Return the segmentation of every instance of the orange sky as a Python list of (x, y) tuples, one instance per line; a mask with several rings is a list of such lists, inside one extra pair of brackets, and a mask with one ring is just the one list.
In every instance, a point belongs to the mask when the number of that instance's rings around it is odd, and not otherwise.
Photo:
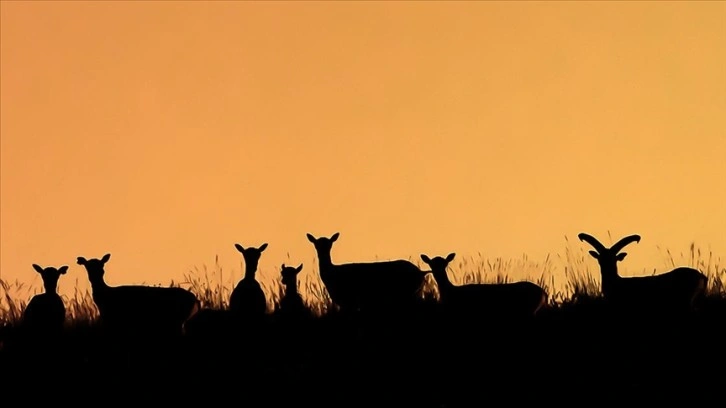
[(61, 291), (86, 273), (74, 261), (77, 256), (96, 257), (112, 252), (107, 278), (109, 283), (165, 283), (219, 256), (221, 264), (238, 269), (241, 257), (233, 246), (269, 243), (259, 267), (274, 270), (283, 262), (313, 264), (314, 250), (304, 235), (342, 234), (332, 253), (337, 262), (447, 254), (519, 257), (523, 252), (536, 259), (558, 252), (582, 230), (600, 236), (639, 233), (644, 239), (630, 250), (626, 269), (663, 266), (656, 245), (683, 252), (691, 242), (726, 255), (726, 2), (562, 2), (362, 3), (206, 2), (1, 2), (1, 167), (0, 268), (3, 279), (41, 283), (31, 264), (70, 265), (69, 279), (61, 279)]

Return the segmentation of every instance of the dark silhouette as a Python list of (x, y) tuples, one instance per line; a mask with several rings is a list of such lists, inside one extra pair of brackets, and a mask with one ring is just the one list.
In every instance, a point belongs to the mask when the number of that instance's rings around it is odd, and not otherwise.
[[(266, 342), (268, 346), (274, 348), (276, 352), (270, 357), (275, 360), (277, 365), (300, 369), (306, 360), (315, 357), (309, 354), (311, 348), (316, 348), (315, 339), (311, 338), (311, 329), (313, 325), (315, 316), (307, 306), (298, 290), (298, 277), (303, 268), (302, 264), (296, 267), (292, 266), (286, 266), (283, 262), (280, 272), (283, 291), (275, 310), (274, 319), (275, 324)], [(294, 378), (288, 378), (293, 383), (301, 383), (302, 370)]]
[[(9, 391), (22, 389), (30, 378), (37, 389), (82, 380), (85, 387), (110, 395), (123, 394), (140, 401), (152, 387), (164, 394), (164, 400), (217, 397), (215, 391), (231, 386), (248, 406), (264, 398), (273, 405), (362, 406), (387, 401), (405, 401), (422, 408), (482, 406), (494, 400), (541, 403), (541, 396), (565, 386), (617, 402), (656, 396), (666, 390), (668, 399), (675, 392), (720, 402), (726, 374), (713, 368), (726, 366), (725, 353), (703, 353), (704, 347), (726, 343), (724, 290), (714, 281), (699, 313), (684, 313), (682, 319), (652, 319), (658, 298), (666, 305), (690, 304), (707, 283), (695, 273), (692, 281), (649, 286), (641, 292), (617, 282), (630, 282), (632, 278), (618, 278), (614, 265), (625, 257), (620, 251), (632, 236), (607, 249), (595, 243), (593, 253), (605, 270), (603, 296), (577, 293), (571, 298), (548, 302), (544, 291), (527, 282), (499, 285), (454, 285), (447, 271), (458, 255), (420, 257), (432, 270), (391, 270), (374, 263), (366, 264), (370, 269), (331, 264), (330, 249), (338, 234), (326, 239), (309, 236), (325, 265), (320, 274), (338, 300), (362, 311), (378, 305), (378, 313), (341, 313), (331, 308), (318, 315), (305, 307), (300, 281), (303, 266), (280, 265), (284, 295), (259, 326), (238, 323), (229, 309), (201, 309), (197, 300), (180, 301), (190, 295), (178, 289), (130, 286), (108, 287), (102, 279), (109, 254), (100, 259), (77, 258), (87, 270), (101, 319), (97, 321), (68, 313), (60, 341), (47, 341), (52, 337), (38, 336), (45, 344), (28, 342), (21, 335), (25, 319), (40, 309), (29, 305), (20, 323), (0, 309), (0, 381)], [(412, 299), (413, 287), (396, 282), (399, 276), (420, 278), (432, 272), (440, 296), (437, 302), (422, 299), (414, 314), (398, 314), (399, 300)], [(184, 334), (174, 341), (156, 342), (156, 328), (171, 327), (176, 334), (181, 326)], [(263, 245), (246, 265), (246, 277), (255, 275)], [(119, 344), (107, 344), (106, 327), (116, 324)], [(628, 320), (632, 305), (645, 307), (640, 319)], [(491, 293), (477, 287), (531, 288)], [(656, 301), (644, 302), (653, 286), (671, 294), (651, 294)], [(624, 315), (610, 313), (612, 303), (626, 306)], [(174, 303), (186, 303), (182, 310), (172, 311)], [(239, 248), (242, 253), (253, 254), (255, 248)], [(37, 375), (59, 370), (65, 375)], [(255, 297), (241, 296), (242, 304)], [(262, 301), (255, 307), (261, 317)], [(598, 242), (583, 234), (580, 239)], [(177, 323), (163, 324), (165, 317)], [(299, 309), (306, 318), (297, 319)], [(391, 284), (395, 291), (382, 288)]]
[(310, 317), (309, 310), (305, 304), (298, 290), (298, 280), (297, 278), (303, 267), (303, 263), (297, 267), (287, 266), (283, 263), (281, 266), (281, 281), (284, 287), (284, 292), (281, 298), (278, 312), (280, 317), (288, 321), (296, 321), (302, 318)]
[(582, 241), (589, 243), (596, 250), (588, 252), (599, 262), (601, 274), (601, 287), (603, 295), (608, 302), (617, 311), (630, 314), (641, 313), (647, 313), (651, 315), (689, 312), (693, 309), (695, 301), (705, 296), (708, 280), (706, 276), (696, 269), (685, 267), (679, 267), (668, 272), (653, 276), (629, 277), (622, 277), (618, 274), (617, 263), (621, 261), (626, 257), (627, 253), (620, 251), (628, 244), (640, 241), (640, 235), (631, 235), (623, 238), (609, 248), (606, 247), (591, 235), (581, 232), (577, 237)]
[(470, 284), (455, 286), (450, 280), (447, 274), (447, 267), (456, 255), (451, 252), (446, 258), (436, 257), (432, 259), (421, 253), (421, 259), (431, 267), (431, 271), (438, 286), (441, 304), (450, 312), (490, 318), (523, 318), (534, 317), (537, 312), (547, 304), (547, 293), (539, 286), (531, 282), (523, 282), (495, 284)]
[(362, 263), (333, 264), (331, 256), (332, 244), (340, 237), (337, 232), (329, 238), (323, 237), (317, 238), (308, 233), (307, 238), (314, 245), (318, 257), (320, 277), (328, 292), (333, 302), (343, 310), (354, 311), (359, 310), (386, 311), (391, 313), (417, 304), (421, 298), (420, 293), (426, 274), (411, 262), (404, 260), (398, 260)]
[(249, 247), (245, 248), (239, 244), (235, 244), (235, 248), (242, 254), (245, 262), (245, 272), (243, 277), (238, 283), (232, 292), (230, 298), (229, 309), (233, 314), (235, 319), (247, 320), (251, 319), (258, 320), (267, 314), (267, 303), (265, 294), (261, 286), (255, 276), (261, 254), (267, 247), (268, 243), (263, 243), (259, 248)]
[(38, 294), (31, 299), (23, 313), (23, 325), (28, 335), (38, 338), (49, 337), (56, 338), (62, 334), (66, 316), (66, 311), (64, 303), (62, 299), (57, 292), (57, 286), (60, 275), (65, 275), (69, 267), (65, 265), (58, 268), (52, 267), (43, 268), (36, 264), (31, 265), (41, 276), (44, 287), (44, 293)]
[(131, 285), (111, 287), (107, 285), (104, 279), (105, 265), (110, 258), (110, 254), (106, 254), (100, 259), (87, 259), (83, 257), (77, 257), (77, 263), (85, 267), (92, 287), (92, 297), (98, 309), (100, 317), (104, 325), (126, 335), (182, 335), (184, 323), (200, 309), (200, 303), (195, 295), (189, 291), (179, 287), (159, 287), (136, 285)]

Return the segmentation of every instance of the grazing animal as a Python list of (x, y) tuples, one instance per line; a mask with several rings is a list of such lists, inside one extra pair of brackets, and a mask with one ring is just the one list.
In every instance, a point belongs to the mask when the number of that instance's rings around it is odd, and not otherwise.
[(284, 287), (284, 292), (279, 305), (279, 312), (281, 317), (285, 319), (294, 319), (304, 317), (308, 314), (308, 309), (298, 291), (298, 280), (297, 278), (303, 267), (303, 263), (297, 267), (287, 266), (283, 263), (281, 266), (281, 280)]
[(29, 333), (36, 336), (52, 336), (60, 334), (62, 332), (66, 316), (66, 310), (62, 299), (57, 292), (57, 286), (60, 275), (65, 275), (69, 267), (65, 265), (58, 268), (52, 267), (43, 268), (36, 264), (31, 265), (41, 276), (44, 287), (44, 293), (35, 295), (30, 301), (24, 311), (22, 323)]
[(652, 276), (622, 277), (618, 274), (617, 263), (621, 261), (626, 257), (627, 253), (620, 251), (628, 244), (640, 241), (641, 237), (637, 235), (626, 236), (608, 248), (591, 235), (581, 232), (577, 237), (582, 241), (589, 243), (595, 250), (590, 250), (589, 254), (598, 261), (601, 273), (601, 288), (603, 296), (609, 303), (622, 311), (635, 312), (688, 312), (694, 308), (694, 304), (700, 297), (705, 296), (708, 280), (707, 276), (696, 269), (687, 267), (678, 267), (668, 272)]
[(235, 248), (242, 254), (245, 262), (245, 272), (244, 276), (238, 283), (232, 292), (230, 298), (229, 309), (235, 317), (240, 319), (257, 318), (264, 316), (267, 312), (267, 303), (265, 294), (261, 286), (255, 277), (262, 252), (267, 248), (268, 244), (264, 242), (259, 248), (249, 247), (245, 248), (239, 244), (235, 244)]
[(457, 314), (461, 313), (471, 315), (491, 317), (524, 318), (532, 317), (547, 304), (548, 295), (544, 289), (534, 283), (525, 281), (499, 284), (468, 284), (457, 286), (452, 283), (447, 274), (447, 268), (449, 264), (455, 257), (455, 253), (451, 253), (445, 258), (438, 256), (432, 259), (424, 254), (420, 255), (422, 260), (431, 267), (431, 271), (437, 284), (441, 303), (447, 310)]
[(422, 271), (414, 264), (406, 260), (396, 260), (376, 262), (358, 263), (334, 264), (331, 257), (332, 244), (340, 237), (337, 231), (330, 238), (324, 237), (317, 238), (308, 233), (307, 238), (314, 246), (318, 256), (320, 277), (328, 292), (333, 302), (343, 310), (358, 310), (369, 309), (392, 310), (392, 308), (403, 308), (414, 304), (420, 297), (420, 292), (427, 272)]
[(83, 257), (77, 257), (77, 264), (85, 266), (92, 289), (92, 297), (98, 310), (102, 323), (110, 328), (119, 330), (124, 334), (164, 334), (181, 335), (183, 331), (183, 325), (200, 309), (200, 303), (195, 295), (191, 292), (182, 288), (174, 287), (159, 287), (136, 285), (110, 286), (104, 281), (105, 265), (110, 260), (110, 254), (106, 254), (100, 259), (87, 259)]

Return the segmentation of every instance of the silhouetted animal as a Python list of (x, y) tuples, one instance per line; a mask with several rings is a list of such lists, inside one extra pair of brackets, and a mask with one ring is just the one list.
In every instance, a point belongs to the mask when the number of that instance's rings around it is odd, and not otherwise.
[(414, 304), (420, 297), (420, 291), (425, 279), (426, 272), (421, 271), (416, 265), (406, 260), (401, 260), (361, 263), (333, 264), (331, 256), (332, 245), (338, 238), (340, 233), (336, 232), (330, 238), (324, 237), (317, 238), (308, 233), (307, 238), (314, 246), (318, 255), (320, 277), (334, 303), (338, 305), (342, 310), (379, 309), (383, 310), (408, 306)]
[(629, 243), (640, 241), (640, 235), (631, 235), (623, 238), (609, 248), (606, 247), (591, 235), (581, 232), (577, 237), (582, 241), (589, 243), (595, 250), (588, 253), (597, 260), (600, 266), (602, 294), (609, 303), (621, 310), (638, 311), (682, 312), (691, 310), (699, 297), (705, 296), (708, 280), (706, 276), (698, 270), (687, 267), (679, 267), (668, 272), (653, 276), (627, 277), (622, 277), (618, 275), (617, 263), (625, 258), (628, 253), (620, 252)]
[(41, 276), (44, 287), (44, 293), (34, 295), (23, 312), (23, 325), (29, 334), (36, 336), (45, 336), (58, 335), (62, 332), (66, 316), (66, 311), (64, 303), (62, 299), (57, 292), (57, 285), (60, 275), (65, 275), (69, 267), (65, 265), (58, 268), (52, 267), (43, 268), (36, 264), (31, 265)]
[(235, 248), (242, 254), (245, 262), (245, 273), (243, 279), (240, 280), (232, 292), (230, 297), (229, 310), (233, 313), (235, 318), (239, 319), (258, 318), (265, 315), (267, 311), (267, 303), (265, 294), (261, 286), (255, 276), (261, 254), (269, 245), (265, 243), (258, 248), (251, 247), (245, 248), (239, 244), (235, 244)]
[(110, 258), (110, 254), (106, 254), (100, 259), (87, 259), (83, 257), (77, 257), (77, 264), (85, 266), (92, 289), (92, 297), (97, 307), (102, 321), (105, 325), (129, 334), (153, 333), (164, 334), (182, 334), (184, 323), (200, 309), (200, 303), (195, 295), (191, 292), (182, 288), (174, 287), (157, 287), (137, 285), (131, 285), (111, 287), (107, 285), (104, 279), (104, 267)]
[(282, 283), (284, 287), (284, 292), (280, 302), (278, 311), (281, 317), (288, 319), (299, 319), (308, 315), (308, 310), (298, 290), (298, 282), (297, 277), (303, 267), (303, 263), (296, 267), (287, 266), (283, 263), (281, 266), (281, 273)]
[(479, 315), (487, 317), (500, 317), (504, 318), (517, 317), (527, 318), (535, 315), (540, 309), (546, 305), (548, 297), (546, 291), (534, 283), (525, 281), (512, 283), (494, 284), (468, 284), (457, 286), (452, 283), (447, 274), (447, 268), (449, 264), (455, 257), (455, 253), (451, 253), (445, 258), (437, 256), (431, 260), (427, 255), (421, 254), (421, 259), (431, 267), (431, 271), (438, 286), (441, 304), (454, 313), (462, 313)]

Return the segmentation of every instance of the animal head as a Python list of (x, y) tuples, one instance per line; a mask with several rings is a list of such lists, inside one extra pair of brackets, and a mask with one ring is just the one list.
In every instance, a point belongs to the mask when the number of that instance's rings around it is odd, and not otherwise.
[(100, 259), (87, 259), (83, 257), (77, 257), (77, 263), (85, 267), (87, 271), (89, 279), (92, 282), (102, 280), (104, 275), (104, 267), (106, 263), (110, 258), (111, 254), (107, 253)]
[(339, 232), (335, 232), (330, 238), (324, 237), (317, 238), (308, 232), (307, 236), (308, 240), (313, 244), (315, 248), (318, 253), (329, 253), (332, 248), (332, 244), (337, 240), (339, 236)]
[(46, 292), (55, 292), (57, 287), (57, 283), (60, 275), (66, 274), (68, 267), (66, 264), (56, 269), (55, 267), (49, 267), (43, 268), (36, 264), (32, 264), (32, 266), (41, 276)]
[(589, 243), (595, 250), (590, 250), (589, 254), (596, 259), (597, 259), (603, 274), (617, 274), (617, 262), (622, 261), (628, 253), (620, 252), (625, 246), (633, 242), (640, 242), (640, 235), (631, 235), (623, 238), (609, 248), (606, 247), (591, 235), (584, 233), (578, 234), (578, 238), (582, 241)]
[(235, 247), (242, 254), (244, 259), (247, 266), (250, 267), (256, 268), (262, 252), (267, 248), (268, 244), (264, 242), (259, 248), (251, 247), (246, 248), (236, 242)]
[(431, 271), (435, 276), (446, 273), (446, 269), (451, 261), (455, 258), (455, 253), (451, 253), (445, 258), (438, 256), (431, 259), (427, 255), (423, 254), (420, 255), (421, 259), (431, 268)]
[(297, 276), (303, 268), (302, 262), (298, 267), (287, 266), (283, 263), (281, 266), (281, 270), (282, 282), (285, 286), (292, 286), (296, 285), (297, 281)]

